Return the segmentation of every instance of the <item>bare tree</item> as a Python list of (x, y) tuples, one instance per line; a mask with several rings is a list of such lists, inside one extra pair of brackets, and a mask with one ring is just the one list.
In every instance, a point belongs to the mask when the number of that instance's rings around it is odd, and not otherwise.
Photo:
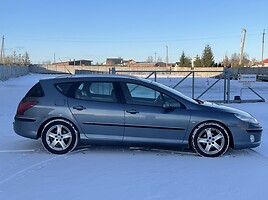
[(154, 56), (148, 56), (147, 60), (145, 61), (149, 63), (153, 63), (154, 62), (153, 57)]
[(22, 56), (21, 54), (17, 54), (17, 53), (15, 50), (12, 54), (5, 57), (5, 64), (10, 66), (11, 65), (23, 66), (27, 66), (31, 64), (30, 57), (29, 59), (29, 55), (26, 51)]

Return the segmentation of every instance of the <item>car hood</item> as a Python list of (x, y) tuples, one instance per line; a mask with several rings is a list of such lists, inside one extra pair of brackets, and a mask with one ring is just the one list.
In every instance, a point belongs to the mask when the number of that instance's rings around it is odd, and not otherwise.
[(244, 111), (231, 107), (227, 106), (214, 103), (210, 102), (205, 102), (207, 101), (203, 102), (203, 104), (200, 104), (203, 109), (208, 110), (221, 111), (223, 112), (237, 114), (244, 115), (248, 116), (248, 115), (252, 116), (250, 114)]

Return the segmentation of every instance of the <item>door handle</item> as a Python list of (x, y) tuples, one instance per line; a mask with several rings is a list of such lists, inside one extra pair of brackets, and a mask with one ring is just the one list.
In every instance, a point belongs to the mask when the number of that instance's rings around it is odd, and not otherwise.
[(140, 112), (138, 111), (133, 109), (131, 110), (126, 110), (126, 112), (132, 114), (136, 114)]
[(83, 106), (79, 105), (80, 106), (75, 106), (72, 108), (80, 111), (81, 110), (87, 109)]

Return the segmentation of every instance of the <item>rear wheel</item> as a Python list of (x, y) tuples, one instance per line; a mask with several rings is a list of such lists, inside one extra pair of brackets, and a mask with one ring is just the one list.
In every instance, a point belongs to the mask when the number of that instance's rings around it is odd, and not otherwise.
[(227, 150), (229, 147), (229, 140), (230, 142), (229, 136), (225, 128), (219, 124), (217, 123), (203, 123), (196, 127), (192, 135), (191, 142), (193, 147), (198, 154), (202, 156), (209, 157), (215, 157), (223, 155)]
[(71, 151), (77, 146), (78, 140), (78, 132), (74, 126), (73, 124), (68, 121), (61, 119), (56, 119), (47, 123), (43, 129), (41, 139), (42, 137), (42, 143), (45, 149), (50, 152), (56, 154), (63, 154), (67, 153)]

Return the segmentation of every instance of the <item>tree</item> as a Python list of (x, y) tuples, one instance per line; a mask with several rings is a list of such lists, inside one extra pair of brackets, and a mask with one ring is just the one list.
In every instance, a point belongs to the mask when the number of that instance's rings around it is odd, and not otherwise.
[(159, 56), (157, 60), (157, 62), (162, 62), (162, 58)]
[(25, 66), (29, 66), (31, 63), (28, 52), (25, 52), (23, 58), (23, 65)]
[(179, 63), (179, 67), (192, 67), (191, 60), (190, 58), (186, 57), (185, 53), (183, 52), (185, 51), (183, 51), (180, 57)]
[(256, 58), (252, 58), (250, 62), (249, 63), (250, 67), (251, 66), (261, 65), (261, 61), (260, 63)]
[(197, 55), (195, 60), (194, 63), (194, 67), (203, 67), (202, 61), (200, 57)]
[[(231, 55), (231, 60), (230, 60), (232, 68), (233, 67), (239, 67), (240, 58), (240, 54), (235, 53)], [(248, 58), (249, 57), (247, 53), (244, 53), (242, 58), (242, 62), (241, 66), (248, 66), (250, 61)]]
[(204, 50), (203, 52), (202, 59), (203, 67), (212, 67), (214, 64), (214, 58), (212, 50), (210, 46), (208, 45), (207, 45)]
[(147, 60), (145, 61), (149, 63), (153, 63), (154, 62), (153, 57), (154, 56), (148, 56)]
[(226, 54), (222, 62), (224, 67), (228, 67), (231, 63), (228, 56)]
[(26, 52), (25, 51), (24, 55), (18, 54), (17, 53), (15, 50), (12, 54), (13, 55), (9, 55), (5, 57), (5, 64), (8, 65), (26, 66), (27, 66), (31, 64), (31, 62), (29, 56), (30, 55)]
[(230, 62), (232, 67), (238, 67), (239, 66), (239, 62), (240, 58), (239, 59), (239, 54), (235, 53), (234, 52), (231, 56)]

